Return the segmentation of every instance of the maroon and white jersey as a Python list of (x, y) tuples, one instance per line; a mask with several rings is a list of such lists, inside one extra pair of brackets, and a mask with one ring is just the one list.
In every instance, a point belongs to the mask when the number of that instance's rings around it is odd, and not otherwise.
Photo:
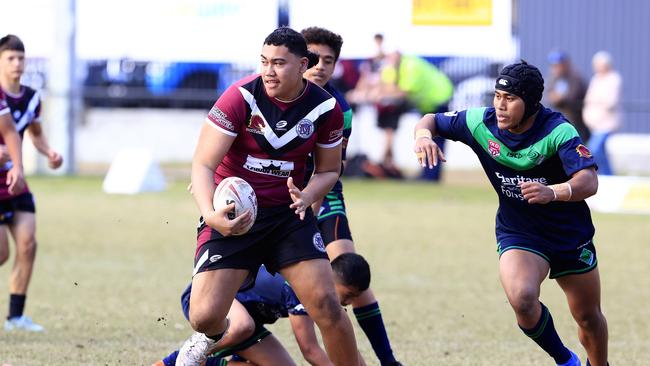
[(16, 129), (20, 136), (23, 137), (25, 131), (31, 123), (40, 123), (41, 102), (39, 92), (27, 86), (22, 85), (19, 94), (12, 94), (4, 90), (6, 100), (11, 112), (12, 117), (16, 125)]
[[(9, 199), (16, 196), (9, 194), (8, 189), (6, 182), (7, 171), (12, 168), (12, 164), (10, 161), (1, 166), (0, 167), (0, 200), (4, 200)], [(0, 88), (0, 116), (11, 113), (10, 105), (8, 103), (7, 98), (5, 93)], [(26, 184), (22, 191), (17, 193), (17, 195), (27, 192), (28, 188)], [(4, 140), (0, 134), (0, 144), (4, 144)]]
[(302, 188), (307, 157), (316, 147), (335, 148), (342, 142), (343, 122), (343, 114), (334, 97), (315, 84), (308, 82), (303, 94), (292, 102), (283, 102), (267, 96), (261, 76), (255, 75), (240, 80), (227, 89), (216, 102), (208, 115), (208, 123), (218, 130), (230, 136), (236, 137), (233, 144), (216, 170), (214, 178), (217, 185), (225, 177), (236, 176), (247, 181), (255, 190), (259, 206), (264, 207), (283, 205), (292, 202), (288, 192), (286, 180), (291, 176), (298, 187)]

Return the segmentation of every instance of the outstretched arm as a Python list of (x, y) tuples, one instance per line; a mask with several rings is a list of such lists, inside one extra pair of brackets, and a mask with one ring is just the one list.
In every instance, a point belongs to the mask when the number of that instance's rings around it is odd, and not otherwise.
[(424, 168), (427, 164), (431, 169), (439, 163), (439, 161), (445, 162), (446, 160), (443, 152), (433, 140), (433, 136), (436, 136), (435, 121), (435, 115), (430, 113), (424, 115), (418, 122), (414, 128), (415, 144), (414, 148), (419, 164)]

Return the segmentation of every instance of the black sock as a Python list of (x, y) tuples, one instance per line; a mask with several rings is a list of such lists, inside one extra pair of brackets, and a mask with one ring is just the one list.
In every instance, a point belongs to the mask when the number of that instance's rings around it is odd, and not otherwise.
[(206, 333), (206, 337), (215, 341), (216, 342), (220, 341), (225, 334), (226, 333), (224, 330), (224, 332), (214, 335), (207, 335)]
[[(590, 362), (587, 358), (586, 365), (587, 366), (591, 366)], [(607, 366), (609, 366), (609, 364), (607, 361)]]
[(26, 299), (26, 295), (10, 294), (9, 301), (9, 311), (7, 319), (10, 319), (15, 317), (19, 317), (23, 315), (24, 308)]
[(566, 362), (571, 358), (571, 354), (561, 341), (554, 327), (553, 321), (550, 313), (544, 304), (540, 303), (542, 308), (541, 317), (533, 329), (525, 329), (520, 326), (521, 330), (534, 341), (552, 357), (558, 365)]

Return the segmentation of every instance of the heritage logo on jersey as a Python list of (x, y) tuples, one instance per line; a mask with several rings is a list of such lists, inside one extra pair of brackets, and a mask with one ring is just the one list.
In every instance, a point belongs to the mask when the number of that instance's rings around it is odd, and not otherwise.
[(590, 158), (592, 157), (592, 153), (590, 151), (585, 145), (581, 144), (576, 147), (576, 151), (581, 158)]
[(266, 125), (263, 118), (260, 115), (254, 114), (250, 117), (246, 130), (249, 132), (259, 134), (264, 134), (264, 132), (263, 131)]
[(246, 161), (243, 166), (246, 169), (253, 172), (261, 174), (270, 175), (278, 177), (289, 177), (291, 173), (294, 168), (294, 163), (290, 161), (276, 160), (255, 158), (255, 157), (248, 155)]
[(534, 178), (517, 175), (513, 177), (508, 177), (499, 172), (494, 173), (501, 182), (501, 193), (507, 197), (521, 200), (525, 199), (521, 193), (521, 189), (519, 185), (524, 182), (538, 182), (542, 184), (547, 185), (548, 181), (545, 177)]
[(318, 232), (314, 234), (313, 239), (313, 244), (315, 248), (321, 252), (326, 252), (324, 242), (320, 233), (321, 232)]
[(304, 139), (308, 139), (313, 134), (314, 130), (314, 124), (311, 120), (307, 119), (301, 119), (297, 124), (295, 128), (298, 135), (300, 137)]
[(208, 115), (209, 118), (214, 122), (218, 124), (224, 128), (228, 130), (233, 131), (235, 130), (233, 123), (229, 121), (227, 115), (223, 112), (217, 107), (213, 106)]
[(501, 155), (500, 148), (500, 144), (490, 139), (488, 139), (488, 149), (490, 153), (493, 157), (497, 157)]

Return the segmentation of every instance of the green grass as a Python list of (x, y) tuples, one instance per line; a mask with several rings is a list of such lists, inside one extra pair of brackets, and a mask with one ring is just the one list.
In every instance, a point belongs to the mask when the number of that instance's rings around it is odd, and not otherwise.
[[(183, 183), (173, 183), (165, 193), (128, 196), (104, 195), (98, 178), (55, 178), (33, 177), (29, 181), (37, 199), (39, 253), (25, 312), (48, 329), (45, 334), (0, 333), (0, 361), (17, 365), (148, 365), (179, 345), (191, 331), (180, 312), (179, 295), (191, 276), (197, 211)], [(350, 220), (358, 251), (370, 261), (373, 271), (372, 287), (379, 299), (396, 355), (405, 365), (551, 365), (552, 361), (519, 331), (498, 280), (494, 232), (495, 196), (486, 183), (446, 185), (361, 181), (347, 181), (345, 187)], [(603, 288), (603, 308), (610, 325), (610, 359), (613, 365), (645, 365), (650, 353), (650, 279), (649, 220), (647, 216), (594, 214), (596, 238)], [(544, 282), (542, 298), (552, 311), (557, 328), (565, 343), (584, 357), (562, 293), (553, 280)], [(270, 327), (299, 361), (299, 354), (286, 322), (281, 321)], [(14, 258), (0, 268), (0, 314), (7, 308), (7, 278)], [(358, 344), (369, 365), (377, 364), (366, 338), (357, 330)]]

